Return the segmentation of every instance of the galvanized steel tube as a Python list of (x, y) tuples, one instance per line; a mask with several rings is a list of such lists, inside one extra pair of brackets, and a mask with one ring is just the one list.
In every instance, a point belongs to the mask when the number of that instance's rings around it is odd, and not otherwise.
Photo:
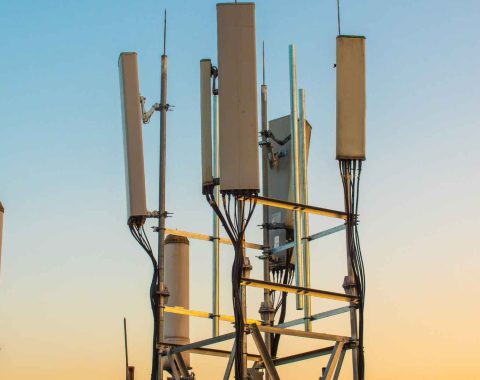
[[(308, 146), (306, 117), (305, 90), (300, 88), (299, 92), (299, 144), (300, 150), (299, 154), (300, 158), (301, 196), (301, 204), (308, 204)], [(302, 211), (301, 218), (303, 235), (302, 236), (302, 242), (304, 266), (304, 287), (311, 288), (310, 273), (310, 252), (308, 235), (309, 237), (309, 218), (308, 213)], [(305, 331), (311, 331), (311, 297), (305, 294), (304, 303)]]
[[(213, 274), (212, 287), (212, 312), (213, 316), (212, 321), (212, 336), (214, 337), (219, 335), (219, 308), (220, 292), (219, 285), (220, 251), (220, 225), (218, 216), (213, 210), (213, 241), (212, 270)], [(213, 174), (214, 178), (219, 178), (219, 148), (218, 143), (219, 139), (218, 106), (218, 97), (216, 94), (213, 98)], [(214, 189), (215, 202), (220, 203), (220, 189), (218, 184)]]
[[(296, 69), (296, 50), (294, 45), (289, 45), (289, 63), (290, 85), (290, 104), (291, 112), (290, 116), (291, 124), (291, 141), (292, 163), (293, 189), (294, 203), (300, 203), (300, 192), (299, 141), (298, 118), (298, 103), (297, 92)], [(295, 209), (294, 214), (294, 238), (295, 246), (294, 250), (295, 254), (295, 280), (296, 286), (304, 286), (303, 252), (301, 242), (302, 236), (301, 215), (301, 211)], [(304, 305), (304, 297), (301, 295), (296, 295), (296, 306), (297, 310), (302, 310)]]

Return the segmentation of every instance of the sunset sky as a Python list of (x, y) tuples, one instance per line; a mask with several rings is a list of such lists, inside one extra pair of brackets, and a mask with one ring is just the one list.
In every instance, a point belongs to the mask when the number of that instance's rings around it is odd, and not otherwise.
[[(123, 317), (127, 318), (129, 330), (129, 355), (138, 380), (149, 379), (152, 320), (148, 296), (151, 265), (145, 253), (132, 238), (127, 228), (122, 133), (117, 59), (122, 51), (138, 51), (141, 91), (149, 104), (159, 101), (160, 62), (164, 7), (168, 10), (169, 103), (176, 106), (168, 115), (167, 210), (175, 214), (167, 221), (168, 227), (211, 234), (211, 210), (201, 193), (199, 92), (199, 59), (208, 58), (216, 62), (216, 2), (204, 0), (135, 1), (117, 0), (53, 1), (4, 0), (0, 2), (0, 200), (5, 208), (2, 264), (0, 276), (0, 380), (112, 380), (124, 379)], [(367, 154), (360, 191), (360, 233), (367, 277), (365, 346), (367, 380), (413, 379), (432, 380), (455, 379), (480, 380), (479, 281), (480, 249), (476, 241), (480, 225), (479, 122), (480, 77), (479, 0), (415, 0), (342, 0), (342, 33), (366, 35), (367, 77)], [(288, 44), (296, 44), (298, 86), (306, 90), (307, 116), (312, 126), (309, 174), (310, 204), (342, 210), (343, 193), (335, 152), (335, 45), (337, 23), (336, 0), (311, 1), (259, 0), (256, 7), (259, 74), (261, 45), (265, 40), (270, 119), (289, 114)], [(312, 287), (341, 292), (346, 266), (344, 235), (340, 233), (312, 243)], [(190, 241), (191, 309), (211, 310), (211, 245), (207, 242)], [(159, 118), (157, 114), (143, 130), (149, 210), (157, 210)], [(319, 379), (326, 357), (279, 369), (282, 379)], [(191, 355), (197, 379), (220, 379), (227, 360)], [(221, 248), (222, 314), (232, 314), (229, 281), (233, 250)], [(348, 334), (348, 316), (313, 323), (315, 331)], [(191, 319), (191, 341), (211, 337), (211, 320)], [(280, 354), (293, 354), (319, 343), (295, 338), (282, 340)], [(258, 209), (247, 233), (248, 240), (261, 243), (261, 213)], [(250, 289), (248, 317), (257, 319), (261, 290)], [(336, 223), (317, 216), (311, 218), (311, 234)], [(252, 277), (261, 278), (261, 264), (256, 251), (247, 251), (254, 267)], [(340, 379), (351, 379), (351, 358), (347, 355)], [(315, 311), (338, 307), (336, 302), (314, 301)], [(288, 319), (300, 317), (291, 298)], [(229, 323), (222, 323), (222, 331), (232, 331)], [(156, 242), (156, 235), (149, 232), (150, 241)]]

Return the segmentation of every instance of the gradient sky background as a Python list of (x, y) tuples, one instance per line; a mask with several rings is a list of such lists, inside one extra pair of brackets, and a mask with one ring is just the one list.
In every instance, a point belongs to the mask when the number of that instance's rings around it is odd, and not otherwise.
[[(2, 266), (0, 277), (0, 379), (6, 380), (124, 379), (122, 317), (128, 318), (131, 362), (136, 366), (136, 379), (149, 379), (151, 320), (147, 292), (151, 271), (149, 260), (129, 234), (126, 222), (123, 154), (117, 61), (120, 51), (138, 51), (141, 89), (150, 104), (159, 100), (159, 70), (163, 8), (168, 8), (169, 102), (177, 107), (168, 116), (167, 210), (175, 213), (168, 226), (209, 234), (212, 212), (200, 192), (199, 59), (216, 57), (215, 1), (5, 1), (0, 2), (0, 29), (2, 56), (0, 63), (0, 199), (6, 208)], [(479, 33), (480, 3), (476, 0), (451, 1), (443, 0), (362, 1), (342, 0), (342, 32), (367, 35), (368, 114), (367, 159), (363, 173), (360, 204), (362, 247), (367, 273), (366, 336), (367, 379), (480, 379), (479, 285), (480, 249), (476, 241), (480, 219), (479, 141), (480, 52)], [(281, 1), (257, 1), (257, 46), (265, 39), (270, 119), (289, 114), (288, 75), (288, 43), (297, 44), (298, 84), (306, 89), (308, 118), (313, 127), (309, 174), (311, 204), (340, 209), (342, 205), (341, 183), (335, 158), (335, 73), (336, 1)], [(343, 234), (312, 243), (313, 287), (340, 292), (346, 265)], [(210, 310), (210, 244), (205, 242), (191, 242), (191, 309)], [(158, 114), (144, 130), (149, 209), (157, 209)], [(281, 370), (282, 379), (317, 379), (326, 359), (316, 359)], [(220, 378), (225, 360), (193, 356), (192, 363), (199, 379)], [(230, 313), (229, 279), (232, 251), (222, 250), (222, 313)], [(341, 316), (314, 325), (317, 331), (346, 333), (347, 320)], [(191, 321), (192, 340), (210, 336), (210, 320)], [(256, 318), (261, 290), (249, 290), (250, 317)], [(297, 353), (305, 342), (294, 339), (284, 342), (281, 354)], [(261, 241), (258, 212), (247, 237), (251, 241)], [(314, 216), (311, 233), (334, 224)], [(260, 277), (260, 261), (250, 252), (255, 276)], [(342, 379), (350, 379), (350, 361), (346, 359)], [(319, 311), (337, 304), (314, 303)], [(299, 317), (292, 307), (288, 318)]]

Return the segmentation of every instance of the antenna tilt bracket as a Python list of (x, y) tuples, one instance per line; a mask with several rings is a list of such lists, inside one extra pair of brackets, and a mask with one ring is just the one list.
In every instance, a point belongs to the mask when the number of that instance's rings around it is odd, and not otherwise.
[(161, 110), (171, 111), (174, 106), (175, 105), (165, 104), (165, 105), (158, 103), (154, 103), (148, 111), (145, 110), (145, 105), (146, 99), (144, 96), (140, 96), (140, 100), (142, 113), (142, 120), (144, 124), (148, 124), (155, 111), (163, 111)]

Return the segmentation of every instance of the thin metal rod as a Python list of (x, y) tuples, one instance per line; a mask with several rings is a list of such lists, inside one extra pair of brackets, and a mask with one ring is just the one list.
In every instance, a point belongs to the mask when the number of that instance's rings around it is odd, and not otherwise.
[(124, 330), (124, 340), (125, 350), (126, 368), (126, 379), (129, 380), (129, 369), (128, 350), (127, 331), (126, 320), (125, 316), (123, 320)]
[[(289, 45), (289, 63), (290, 85), (290, 104), (291, 112), (290, 116), (291, 128), (291, 141), (292, 163), (293, 189), (294, 199), (295, 203), (300, 203), (300, 179), (299, 156), (299, 142), (298, 119), (298, 105), (297, 92), (296, 69), (296, 50), (294, 45)], [(295, 284), (298, 286), (304, 286), (303, 254), (302, 249), (301, 239), (303, 235), (302, 232), (300, 210), (294, 210), (294, 238), (295, 246), (294, 250), (295, 256)], [(302, 310), (304, 306), (304, 298), (297, 294), (296, 299), (296, 306), (297, 310)]]
[[(265, 45), (263, 41), (263, 84), (261, 87), (261, 104), (262, 130), (263, 134), (262, 141), (262, 182), (263, 196), (269, 197), (268, 176), (269, 161), (268, 156), (268, 139), (265, 134), (268, 130), (268, 96), (268, 89), (265, 83)], [(269, 231), (266, 226), (269, 221), (268, 212), (268, 206), (264, 205), (263, 208), (263, 243), (264, 249), (263, 253), (265, 257), (263, 261), (263, 277), (264, 281), (270, 282), (270, 258), (267, 250), (269, 245)], [(271, 309), (271, 291), (268, 289), (264, 289), (264, 300), (263, 300), (265, 308)], [(264, 339), (266, 348), (269, 354), (271, 354), (271, 336), (269, 333), (265, 333)], [(270, 313), (265, 313), (265, 318), (264, 323), (269, 325), (272, 324)], [(269, 380), (269, 375), (267, 372), (265, 380)]]
[[(159, 304), (158, 317), (158, 342), (164, 342), (164, 310), (166, 291), (165, 283), (164, 250), (165, 230), (166, 208), (165, 204), (166, 176), (166, 152), (167, 104), (167, 75), (168, 69), (167, 67), (168, 61), (167, 57), (164, 53), (161, 58), (161, 96), (160, 119), (160, 149), (159, 172), (159, 211), (160, 213), (158, 225), (158, 290)], [(157, 380), (163, 380), (163, 365), (162, 356), (164, 347), (160, 346), (157, 353), (158, 357), (158, 369)], [(165, 14), (164, 39), (166, 38), (166, 12)]]
[(166, 34), (167, 28), (166, 30), (167, 24), (167, 12), (165, 8), (164, 13), (164, 27), (163, 44), (163, 55), (166, 55)]
[(235, 343), (234, 343), (231, 351), (229, 357), (226, 368), (225, 373), (223, 379), (225, 380), (229, 380), (230, 376), (233, 366), (235, 358), (235, 354), (236, 350), (235, 347), (236, 347)]
[(352, 295), (321, 290), (312, 289), (303, 287), (299, 287), (291, 285), (287, 285), (278, 283), (266, 282), (259, 280), (252, 279), (246, 278), (241, 278), (241, 284), (244, 285), (263, 289), (266, 288), (279, 291), (291, 293), (299, 295), (309, 295), (313, 297), (320, 298), (342, 301), (347, 302), (352, 302), (357, 301), (358, 297)]
[[(220, 282), (219, 278), (220, 266), (220, 224), (218, 215), (212, 210), (213, 220), (213, 250), (212, 265), (213, 279), (212, 285), (213, 289), (212, 300), (212, 311), (213, 315), (212, 324), (212, 336), (219, 336), (219, 320), (220, 296)], [(213, 142), (213, 172), (214, 178), (219, 178), (219, 148), (218, 144), (219, 138), (218, 100), (218, 96), (213, 96), (213, 132), (212, 136)], [(214, 189), (214, 196), (217, 203), (220, 203), (220, 190), (218, 184)]]
[(340, 0), (337, 0), (337, 15), (338, 31), (338, 35), (341, 35), (341, 28), (340, 11)]
[(269, 376), (273, 380), (280, 380), (280, 378), (270, 355), (263, 341), (258, 328), (255, 324), (250, 326), (250, 331), (255, 344), (263, 361), (263, 364)]
[[(262, 78), (262, 85), (264, 86), (266, 85), (265, 64), (265, 43), (266, 42), (262, 41)], [(262, 120), (263, 122), (263, 117)], [(262, 114), (263, 116), (263, 113)], [(263, 124), (262, 125), (263, 127)]]
[[(305, 89), (299, 89), (299, 143), (300, 169), (301, 203), (308, 204), (308, 172), (307, 168), (308, 164), (308, 147), (306, 114)], [(309, 234), (309, 215), (305, 212), (301, 212), (301, 220), (303, 235), (302, 244), (303, 251), (304, 271), (303, 275), (304, 279), (304, 287), (311, 288), (310, 265), (310, 242), (308, 238)], [(311, 331), (312, 327), (310, 318), (311, 316), (311, 299), (307, 294), (304, 299), (305, 331)]]

